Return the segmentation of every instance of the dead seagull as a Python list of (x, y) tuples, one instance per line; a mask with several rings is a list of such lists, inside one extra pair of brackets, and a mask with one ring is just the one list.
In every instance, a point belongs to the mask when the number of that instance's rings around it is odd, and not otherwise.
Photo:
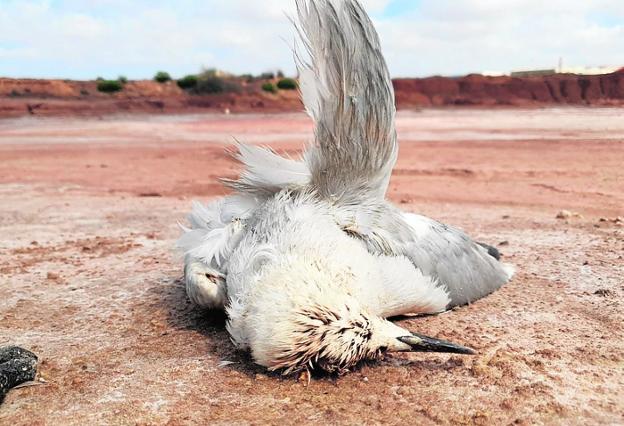
[(227, 328), (236, 347), (250, 351), (256, 363), (285, 374), (314, 369), (343, 374), (363, 359), (377, 359), (391, 351), (420, 351), (471, 354), (471, 348), (414, 333), (392, 323), (386, 318), (409, 313), (436, 313), (477, 300), (504, 285), (512, 276), (513, 268), (500, 262), (497, 250), (469, 239), (462, 231), (419, 215), (403, 212), (384, 199), (398, 151), (394, 121), (395, 112), (393, 87), (373, 24), (357, 0), (296, 0), (299, 21), (296, 25), (308, 56), (297, 55), (302, 99), (315, 124), (315, 137), (300, 161), (282, 157), (267, 149), (239, 144), (238, 159), (246, 166), (239, 180), (226, 182), (235, 192), (206, 206), (196, 202), (178, 245), (185, 253), (185, 282), (189, 299), (204, 307), (225, 309), (228, 316)]

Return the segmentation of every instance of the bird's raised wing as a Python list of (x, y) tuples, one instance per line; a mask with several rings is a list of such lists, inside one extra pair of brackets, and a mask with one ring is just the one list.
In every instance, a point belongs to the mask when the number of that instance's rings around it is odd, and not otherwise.
[(315, 122), (315, 137), (313, 147), (306, 152), (305, 159), (311, 174), (310, 182), (321, 198), (343, 203), (359, 202), (366, 198), (383, 199), (397, 155), (397, 146), (394, 122), (395, 111), (393, 87), (374, 26), (357, 0), (297, 0), (298, 20), (297, 26), (308, 55), (309, 61), (297, 54), (301, 93), (306, 109)]
[(299, 20), (295, 23), (307, 55), (296, 53), (300, 91), (306, 109), (315, 122), (314, 143), (305, 151), (302, 162), (281, 157), (269, 150), (240, 144), (237, 158), (246, 166), (239, 180), (225, 182), (239, 192), (269, 196), (288, 186), (305, 186), (315, 192), (318, 197), (337, 204), (348, 205), (374, 200), (382, 201), (386, 192), (392, 169), (396, 161), (398, 149), (394, 120), (395, 112), (393, 87), (374, 26), (357, 0), (296, 0)]

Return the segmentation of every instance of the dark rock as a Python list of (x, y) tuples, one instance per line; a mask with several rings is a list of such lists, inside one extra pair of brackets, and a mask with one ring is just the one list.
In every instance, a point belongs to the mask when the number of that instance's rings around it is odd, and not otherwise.
[(14, 346), (0, 348), (0, 403), (3, 400), (5, 395), (11, 388), (28, 381), (34, 380), (36, 373), (36, 369), (38, 360), (35, 354), (22, 348)]

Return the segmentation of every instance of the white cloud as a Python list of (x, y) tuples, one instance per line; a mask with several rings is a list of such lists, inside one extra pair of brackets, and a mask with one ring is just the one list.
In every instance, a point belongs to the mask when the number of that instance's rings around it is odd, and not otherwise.
[[(590, 2), (572, 2), (565, 0), (510, 0), (503, 2), (496, 0), (469, 0), (439, 1), (425, 0), (417, 14), (379, 21), (379, 29), (387, 53), (389, 65), (395, 75), (462, 74), (487, 70), (508, 71), (512, 69), (531, 67), (555, 67), (560, 56), (569, 65), (624, 65), (624, 50), (620, 47), (624, 38), (624, 3), (619, 0), (598, 0)], [(609, 16), (617, 25), (601, 24), (600, 17)]]
[[(239, 73), (248, 72), (258, 73), (268, 69), (281, 68), (289, 72), (294, 72), (290, 48), (293, 32), (285, 14), (293, 14), (293, 0), (139, 0), (135, 1), (109, 0), (56, 0), (5, 0), (0, 3), (0, 75), (87, 78), (125, 74), (132, 78), (149, 77), (160, 68), (177, 75), (194, 72), (202, 66), (213, 66)], [(440, 74), (460, 74), (475, 71), (554, 66), (561, 55), (568, 65), (624, 64), (624, 0), (597, 0), (578, 2), (566, 0), (436, 0), (422, 0), (413, 12), (385, 17), (383, 11), (393, 0), (363, 0), (364, 5), (372, 14), (377, 25), (392, 73), (397, 76)]]

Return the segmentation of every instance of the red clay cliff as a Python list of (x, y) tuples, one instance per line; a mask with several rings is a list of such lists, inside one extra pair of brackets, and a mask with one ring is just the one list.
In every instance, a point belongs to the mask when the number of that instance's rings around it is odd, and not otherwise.
[[(299, 111), (303, 108), (296, 91), (264, 92), (261, 88), (263, 81), (245, 82), (237, 79), (238, 91), (206, 95), (195, 95), (180, 89), (174, 82), (162, 83), (151, 81), (133, 81), (126, 84), (121, 92), (110, 94), (98, 92), (95, 81), (18, 79), (0, 78), (0, 117), (13, 117), (25, 115), (94, 115), (137, 112), (148, 113), (173, 113), (210, 111), (251, 112), (276, 112)], [(624, 105), (624, 69), (611, 74), (589, 76), (569, 74), (558, 74), (536, 77), (488, 77), (474, 74), (459, 78), (439, 77), (394, 79), (394, 84), (398, 109), (407, 109), (426, 107), (457, 106), (514, 106), (583, 105), (603, 106)]]

